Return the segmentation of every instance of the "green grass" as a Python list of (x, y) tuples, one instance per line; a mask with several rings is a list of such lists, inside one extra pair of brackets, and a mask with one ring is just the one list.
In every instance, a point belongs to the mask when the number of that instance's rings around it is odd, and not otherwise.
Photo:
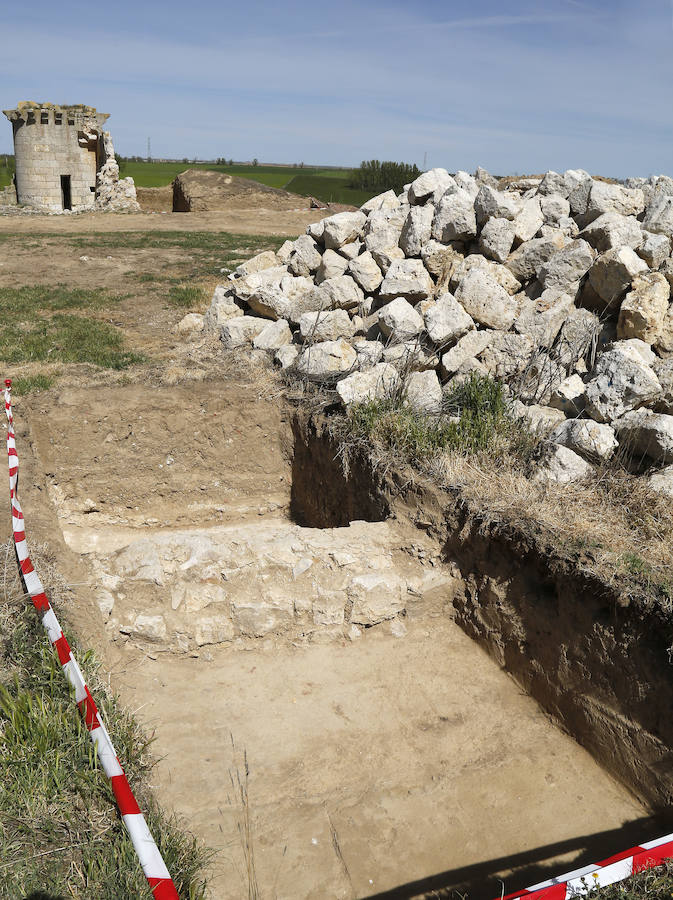
[(27, 317), (32, 318), (39, 311), (52, 312), (73, 309), (99, 309), (116, 303), (123, 299), (120, 295), (111, 295), (105, 291), (74, 288), (69, 288), (62, 284), (53, 286), (38, 285), (15, 288), (0, 287), (0, 315), (11, 321), (19, 321)]
[(288, 182), (298, 173), (303, 172), (301, 168), (290, 167), (252, 166), (214, 166), (207, 166), (208, 169), (252, 180), (270, 187), (281, 189), (285, 189)]
[(133, 162), (129, 161), (122, 164), (120, 171), (120, 177), (132, 177), (137, 187), (159, 187), (169, 185), (177, 175), (189, 168), (204, 168), (200, 166), (193, 166), (180, 162)]
[[(86, 253), (97, 256), (121, 250), (174, 250), (184, 255), (184, 259), (175, 259), (165, 263), (165, 268), (172, 270), (168, 275), (152, 272), (127, 272), (124, 278), (152, 286), (165, 281), (222, 277), (221, 269), (225, 269), (225, 274), (250, 257), (268, 249), (277, 250), (288, 236), (244, 235), (226, 232), (135, 232), (131, 231), (114, 233), (58, 235), (42, 233), (33, 235), (36, 251), (59, 246), (71, 247), (80, 254)], [(17, 294), (15, 289), (0, 289), (0, 313), (4, 311), (14, 322), (20, 302), (22, 308), (44, 303), (51, 309), (74, 307), (103, 308), (123, 298), (103, 291), (89, 291), (73, 290), (60, 285), (53, 287), (34, 287), (22, 288), (23, 294)], [(0, 234), (0, 244), (19, 240), (14, 236)], [(3, 302), (3, 291), (8, 291), (7, 300)]]
[[(28, 598), (22, 596), (11, 544), (0, 548), (4, 576), (0, 588), (0, 820), (0, 896), (10, 898), (41, 897), (46, 889), (51, 900), (66, 898), (108, 900), (135, 900), (152, 896), (114, 802), (108, 780), (101, 769), (66, 680)], [(145, 787), (153, 764), (148, 752), (150, 740), (105, 687), (92, 654), (76, 652), (85, 676), (96, 698), (117, 751), (182, 898), (193, 900), (204, 897), (204, 884), (199, 872), (206, 858), (193, 839), (182, 833), (176, 821), (165, 816)], [(38, 566), (44, 576), (50, 569), (38, 553)]]
[(372, 192), (355, 190), (348, 187), (349, 179), (347, 175), (340, 177), (325, 177), (321, 175), (314, 175), (300, 174), (293, 178), (286, 186), (287, 190), (302, 196), (312, 196), (326, 203), (333, 202), (360, 206), (373, 196)]
[(120, 370), (145, 360), (143, 356), (124, 349), (124, 336), (113, 326), (105, 322), (73, 315), (57, 314), (48, 319), (41, 319), (29, 326), (15, 326), (9, 333), (5, 332), (0, 336), (0, 359), (10, 364), (44, 361), (58, 361), (66, 363), (90, 363), (101, 367)]
[[(234, 165), (230, 166), (176, 161), (164, 162), (127, 161), (122, 164), (121, 177), (131, 176), (138, 187), (159, 187), (169, 185), (177, 175), (191, 168), (222, 172), (252, 180), (273, 188), (284, 189), (303, 196), (313, 196), (325, 202), (340, 202), (358, 206), (371, 197), (371, 193), (349, 189), (347, 185), (352, 170), (294, 166)], [(0, 189), (11, 183), (13, 167), (3, 165), (0, 156)]]
[[(336, 169), (318, 169), (310, 170), (315, 176), (334, 178), (340, 179), (345, 177), (349, 177), (353, 170), (346, 168), (340, 168)], [(302, 169), (301, 172), (306, 173), (307, 169)]]
[(63, 236), (76, 248), (93, 250), (97, 247), (101, 250), (114, 249), (179, 249), (187, 252), (192, 251), (214, 253), (219, 251), (228, 252), (236, 248), (243, 248), (252, 252), (258, 252), (257, 247), (263, 244), (278, 246), (287, 238), (283, 236), (243, 235), (235, 233), (223, 232), (150, 231), (144, 232), (130, 231), (102, 233), (94, 235), (78, 234)]
[(55, 381), (55, 376), (40, 374), (13, 379), (12, 386), (12, 393), (19, 396), (33, 393), (37, 393), (49, 389)]
[(100, 320), (64, 312), (63, 310), (96, 310), (119, 301), (121, 297), (98, 290), (71, 289), (61, 285), (55, 287), (33, 286), (0, 289), (0, 314), (13, 323), (11, 328), (4, 328), (0, 334), (0, 360), (11, 365), (35, 361), (90, 363), (106, 368), (121, 369), (142, 361), (143, 357), (125, 349), (123, 335), (113, 326)]
[(155, 187), (168, 185), (179, 174), (188, 169), (199, 169), (216, 171), (251, 179), (275, 188), (284, 188), (297, 175), (316, 175), (326, 178), (345, 178), (350, 174), (349, 170), (317, 168), (293, 166), (235, 165), (231, 166), (177, 161), (165, 162), (123, 162), (121, 175), (133, 177), (137, 187)]
[(171, 287), (169, 291), (169, 302), (171, 306), (178, 308), (190, 308), (203, 305), (206, 299), (204, 289), (200, 286), (187, 286), (181, 285)]
[(663, 865), (644, 871), (625, 880), (604, 888), (595, 888), (586, 895), (591, 900), (669, 900), (673, 895), (673, 864), (670, 860)]
[(353, 406), (348, 415), (349, 426), (353, 437), (378, 445), (399, 459), (413, 463), (422, 461), (442, 453), (476, 454), (481, 452), (527, 456), (532, 450), (534, 439), (511, 417), (502, 385), (497, 380), (473, 374), (467, 381), (446, 395), (441, 415), (430, 415), (417, 411), (406, 404), (404, 390), (390, 399), (376, 400)]
[(634, 552), (628, 552), (623, 554), (621, 561), (623, 570), (633, 577), (643, 588), (648, 594), (666, 604), (670, 607), (673, 602), (673, 579), (670, 575), (670, 567), (661, 568), (653, 565), (640, 555)]

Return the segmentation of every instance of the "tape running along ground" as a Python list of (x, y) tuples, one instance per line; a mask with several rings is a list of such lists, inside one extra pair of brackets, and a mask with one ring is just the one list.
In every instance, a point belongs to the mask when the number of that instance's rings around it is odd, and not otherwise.
[(587, 865), (581, 868), (496, 900), (564, 900), (583, 896), (597, 887), (606, 887), (647, 869), (660, 865), (666, 860), (673, 857), (673, 833), (628, 849), (598, 863)]
[(53, 648), (57, 654), (66, 678), (74, 689), (76, 702), (96, 749), (102, 767), (110, 782), (121, 815), (155, 900), (179, 900), (179, 896), (159, 850), (133, 793), (97, 707), (32, 563), (29, 554), (26, 540), (24, 516), (17, 495), (18, 470), (19, 466), (11, 401), (11, 379), (6, 379), (4, 395), (6, 416), (8, 421), (7, 445), (12, 526), (16, 551), (24, 583)]

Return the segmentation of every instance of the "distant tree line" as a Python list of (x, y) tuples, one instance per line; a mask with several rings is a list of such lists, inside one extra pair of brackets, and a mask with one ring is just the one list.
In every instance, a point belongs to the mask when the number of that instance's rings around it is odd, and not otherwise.
[(404, 185), (412, 181), (422, 173), (415, 164), (388, 161), (370, 160), (362, 162), (359, 168), (353, 171), (349, 184), (351, 188), (379, 193), (392, 189), (396, 193), (400, 193)]

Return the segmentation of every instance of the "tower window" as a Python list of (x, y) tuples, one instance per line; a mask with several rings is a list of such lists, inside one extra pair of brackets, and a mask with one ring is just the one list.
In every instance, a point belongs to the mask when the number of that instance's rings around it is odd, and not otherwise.
[(35, 124), (35, 117), (34, 112), (30, 111), (29, 111), (27, 115), (27, 123), (28, 125)]
[(68, 118), (67, 122), (69, 126), (73, 126), (75, 124), (74, 119), (75, 118)]
[(48, 124), (49, 119), (48, 114), (48, 112), (43, 110), (41, 113), (41, 124)]
[(61, 125), (62, 123), (62, 114), (60, 113), (55, 113), (55, 125)]

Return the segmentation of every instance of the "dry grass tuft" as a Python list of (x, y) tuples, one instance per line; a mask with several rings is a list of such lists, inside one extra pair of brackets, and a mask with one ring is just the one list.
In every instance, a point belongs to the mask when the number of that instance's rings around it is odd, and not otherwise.
[(361, 404), (331, 426), (340, 443), (340, 455), (346, 472), (350, 453), (365, 453), (380, 472), (392, 471), (402, 464), (409, 464), (439, 487), (459, 495), (486, 522), (501, 523), (544, 538), (549, 547), (562, 558), (570, 559), (608, 584), (618, 586), (623, 597), (657, 605), (669, 615), (673, 614), (673, 570), (670, 563), (673, 544), (673, 507), (668, 500), (650, 490), (645, 479), (631, 473), (631, 461), (620, 458), (597, 469), (589, 479), (566, 485), (533, 480), (541, 439), (530, 433), (522, 422), (513, 419), (495, 381), (474, 377), (446, 399), (446, 410), (439, 416), (424, 416), (393, 400)]
[(649, 489), (645, 480), (618, 467), (605, 466), (590, 479), (566, 485), (534, 482), (524, 468), (512, 466), (487, 454), (469, 455), (443, 454), (430, 459), (424, 468), (432, 480), (443, 488), (455, 491), (480, 509), (487, 520), (506, 522), (524, 531), (543, 531), (550, 544), (562, 556), (582, 559), (582, 567), (599, 575), (607, 584), (618, 584), (630, 596), (656, 602), (667, 612), (673, 612), (673, 569), (671, 565), (671, 551), (673, 547), (673, 508), (669, 502)]

